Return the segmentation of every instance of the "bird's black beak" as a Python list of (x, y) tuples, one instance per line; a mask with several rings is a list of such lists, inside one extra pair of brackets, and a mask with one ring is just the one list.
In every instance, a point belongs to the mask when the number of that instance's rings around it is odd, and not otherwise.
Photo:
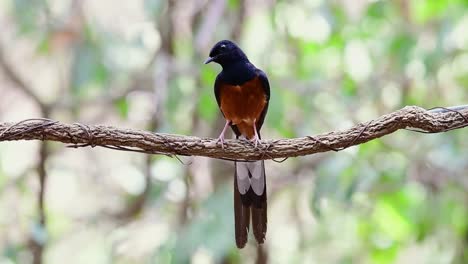
[(213, 61), (214, 61), (214, 57), (210, 57), (203, 63), (206, 64), (207, 64)]

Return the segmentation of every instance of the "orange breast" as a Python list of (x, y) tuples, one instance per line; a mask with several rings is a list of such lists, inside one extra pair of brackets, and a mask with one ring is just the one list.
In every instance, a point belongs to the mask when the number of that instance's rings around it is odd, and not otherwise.
[(220, 107), (226, 119), (229, 120), (236, 125), (241, 133), (248, 138), (253, 138), (254, 134), (254, 122), (258, 121), (263, 110), (267, 102), (265, 93), (262, 87), (261, 81), (257, 77), (252, 80), (239, 86), (229, 85), (222, 85), (220, 88)]

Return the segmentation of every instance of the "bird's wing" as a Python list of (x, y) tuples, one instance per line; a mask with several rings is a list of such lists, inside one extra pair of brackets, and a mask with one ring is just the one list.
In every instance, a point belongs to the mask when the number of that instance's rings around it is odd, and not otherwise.
[(257, 132), (259, 133), (261, 127), (262, 127), (266, 114), (268, 110), (270, 95), (270, 87), (269, 82), (267, 76), (262, 70), (256, 68), (256, 72), (260, 81), (262, 85), (262, 87), (266, 95), (266, 101), (267, 101), (261, 114), (257, 122), (256, 123)]

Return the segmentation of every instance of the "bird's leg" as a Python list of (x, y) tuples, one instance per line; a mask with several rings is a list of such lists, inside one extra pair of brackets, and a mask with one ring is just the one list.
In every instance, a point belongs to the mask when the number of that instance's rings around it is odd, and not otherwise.
[(224, 135), (227, 129), (231, 122), (232, 121), (226, 120), (225, 126), (224, 127), (216, 142), (216, 143), (221, 142), (222, 149), (224, 149)]
[(253, 123), (254, 133), (254, 138), (253, 138), (250, 140), (254, 142), (255, 149), (256, 147), (257, 149), (257, 145), (260, 144), (260, 141), (256, 127), (256, 121), (255, 119)]

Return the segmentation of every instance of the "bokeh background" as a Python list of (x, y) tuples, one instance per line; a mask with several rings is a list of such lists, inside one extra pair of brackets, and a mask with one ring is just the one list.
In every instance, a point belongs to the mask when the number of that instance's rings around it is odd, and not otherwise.
[[(4, 122), (36, 117), (45, 117), (71, 123), (104, 124), (129, 128), (207, 137), (216, 137), (224, 124), (214, 98), (213, 85), (219, 66), (202, 64), (212, 45), (220, 39), (231, 39), (239, 43), (254, 64), (266, 72), (270, 80), (272, 98), (263, 131), (263, 138), (286, 138), (317, 134), (349, 127), (411, 104), (427, 108), (468, 103), (468, 2), (464, 0), (407, 0), (389, 1), (367, 0), (196, 0), (192, 1), (158, 0), (2, 0), (0, 6), (0, 120)], [(9, 142), (0, 144), (0, 263), (126, 263), (468, 263), (468, 131), (462, 130), (430, 135), (401, 131), (346, 150), (266, 163), (269, 204), (269, 222), (266, 245), (258, 250), (252, 238), (244, 251), (237, 250), (234, 243), (232, 187), (233, 166), (230, 162), (194, 157), (177, 159), (96, 148), (72, 149), (50, 142)]]

